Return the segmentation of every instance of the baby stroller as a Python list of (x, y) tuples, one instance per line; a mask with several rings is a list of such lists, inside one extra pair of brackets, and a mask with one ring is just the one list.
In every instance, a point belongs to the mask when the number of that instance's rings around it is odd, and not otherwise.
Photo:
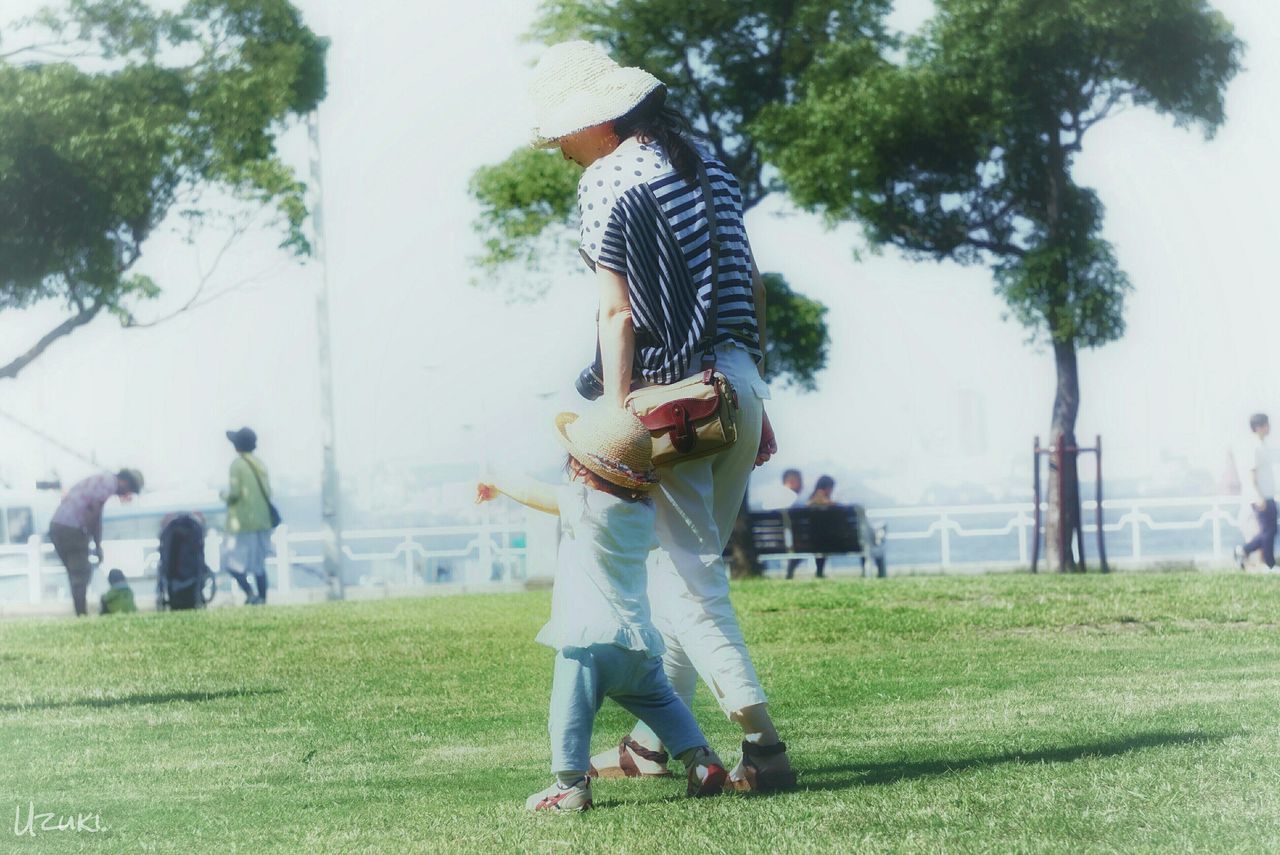
[(194, 515), (183, 513), (166, 517), (160, 534), (159, 561), (157, 576), (157, 611), (204, 608), (212, 601), (216, 592), (216, 578), (205, 562), (205, 531), (203, 521), (199, 514)]

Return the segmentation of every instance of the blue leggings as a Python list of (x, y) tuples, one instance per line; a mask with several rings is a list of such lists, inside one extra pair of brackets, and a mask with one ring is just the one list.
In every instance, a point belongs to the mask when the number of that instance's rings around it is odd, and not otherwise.
[(553, 772), (587, 771), (590, 759), (590, 745), (594, 719), (605, 698), (609, 697), (653, 729), (672, 756), (706, 744), (706, 740), (687, 706), (675, 694), (663, 671), (661, 658), (606, 643), (583, 648), (565, 648), (557, 653), (554, 665), (549, 727), (551, 740)]

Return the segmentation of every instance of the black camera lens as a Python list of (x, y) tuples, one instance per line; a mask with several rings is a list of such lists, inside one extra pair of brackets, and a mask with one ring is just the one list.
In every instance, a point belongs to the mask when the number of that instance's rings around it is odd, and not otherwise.
[(598, 372), (597, 365), (593, 364), (582, 370), (575, 383), (576, 390), (584, 399), (592, 401), (596, 400), (602, 396), (604, 392), (603, 381)]

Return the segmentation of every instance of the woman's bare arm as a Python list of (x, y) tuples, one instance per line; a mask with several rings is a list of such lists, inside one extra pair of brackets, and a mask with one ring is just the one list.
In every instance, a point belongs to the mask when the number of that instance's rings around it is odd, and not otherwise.
[(596, 273), (600, 296), (598, 327), (603, 372), (604, 400), (621, 408), (625, 406), (626, 398), (630, 391), (635, 342), (635, 335), (627, 281), (623, 275), (598, 265)]

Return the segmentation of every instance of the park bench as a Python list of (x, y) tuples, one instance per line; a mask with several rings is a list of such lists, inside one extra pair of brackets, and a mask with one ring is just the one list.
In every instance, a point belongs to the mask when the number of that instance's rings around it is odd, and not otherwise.
[(757, 554), (761, 559), (801, 559), (823, 555), (857, 555), (861, 560), (863, 576), (867, 575), (867, 563), (870, 558), (879, 577), (887, 576), (884, 544), (886, 531), (884, 526), (872, 528), (861, 505), (834, 505), (823, 507), (808, 507), (774, 511), (759, 511), (749, 513), (751, 537)]

